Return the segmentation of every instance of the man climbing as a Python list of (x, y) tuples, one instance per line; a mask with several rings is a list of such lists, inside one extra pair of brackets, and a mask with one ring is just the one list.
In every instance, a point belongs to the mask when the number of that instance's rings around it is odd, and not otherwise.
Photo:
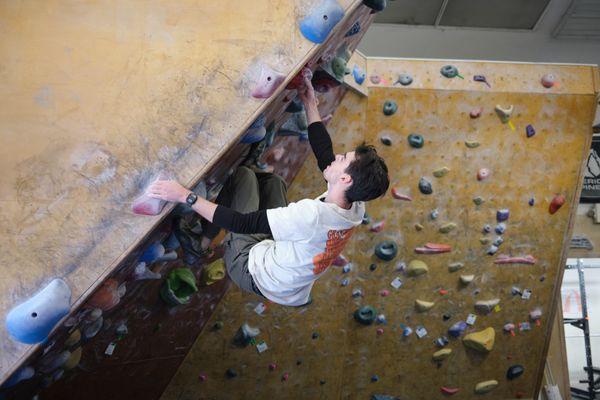
[(157, 181), (148, 188), (148, 196), (172, 202), (187, 203), (206, 220), (202, 234), (201, 247), (206, 249), (222, 227), (229, 231), (224, 240), (224, 260), (230, 279), (243, 290), (257, 294), (282, 305), (299, 306), (309, 302), (311, 289), (314, 283), (327, 269), (342, 250), (350, 238), (355, 227), (361, 224), (365, 211), (364, 202), (380, 197), (388, 190), (389, 182), (387, 166), (373, 146), (360, 145), (353, 151), (334, 156), (331, 139), (320, 117), (314, 90), (310, 81), (305, 78), (305, 89), (299, 94), (305, 108), (309, 125), (308, 130), (310, 144), (329, 189), (316, 199), (304, 199), (294, 203), (288, 203), (286, 185), (282, 178), (271, 173), (255, 172), (244, 166), (239, 167), (229, 178), (216, 200), (216, 204), (199, 197), (175, 181)]

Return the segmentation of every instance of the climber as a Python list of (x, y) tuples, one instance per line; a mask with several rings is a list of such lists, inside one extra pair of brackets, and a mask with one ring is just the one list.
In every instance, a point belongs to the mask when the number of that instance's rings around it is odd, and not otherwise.
[(365, 211), (364, 202), (383, 196), (389, 187), (388, 168), (373, 146), (363, 144), (344, 154), (334, 155), (331, 139), (320, 117), (314, 90), (309, 79), (305, 79), (304, 88), (299, 94), (305, 108), (309, 125), (308, 130), (310, 144), (327, 184), (327, 191), (316, 199), (304, 199), (290, 204), (286, 198), (287, 189), (284, 180), (275, 174), (254, 171), (244, 166), (239, 167), (229, 178), (214, 203), (203, 199), (173, 180), (159, 180), (151, 185), (147, 192), (150, 197), (173, 202), (186, 203), (205, 219), (201, 242), (202, 249), (206, 249), (222, 227), (229, 231), (224, 240), (224, 261), (231, 280), (244, 290), (264, 297), (281, 305), (300, 306), (309, 303), (312, 285), (327, 269), (349, 240), (355, 227), (361, 224)]

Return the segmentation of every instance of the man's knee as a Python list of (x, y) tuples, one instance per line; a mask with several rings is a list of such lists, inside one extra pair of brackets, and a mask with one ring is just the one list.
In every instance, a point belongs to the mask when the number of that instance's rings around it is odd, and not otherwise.
[(249, 168), (245, 166), (241, 165), (236, 168), (236, 169), (233, 174), (233, 178), (238, 181), (243, 180), (251, 179), (256, 177), (255, 173)]
[(264, 184), (274, 188), (276, 187), (280, 187), (286, 190), (287, 190), (287, 184), (284, 178), (278, 175), (274, 174), (271, 174), (265, 179)]

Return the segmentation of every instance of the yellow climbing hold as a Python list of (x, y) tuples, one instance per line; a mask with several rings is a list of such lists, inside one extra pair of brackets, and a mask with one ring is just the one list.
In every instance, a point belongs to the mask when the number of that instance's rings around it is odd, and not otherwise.
[(433, 354), (433, 360), (436, 361), (440, 361), (445, 359), (449, 357), (452, 352), (452, 349), (448, 348), (445, 348), (438, 351)]
[(463, 342), (465, 346), (473, 349), (480, 352), (490, 352), (493, 348), (495, 337), (495, 331), (491, 326), (481, 331), (472, 333), (467, 335), (463, 338)]
[(434, 171), (433, 172), (434, 177), (439, 178), (440, 178), (446, 175), (450, 170), (446, 167), (445, 166), (441, 168)]
[(485, 245), (490, 243), (490, 239), (485, 237), (481, 237), (483, 238), (479, 238), (481, 239), (479, 240), (482, 245)]
[(81, 346), (78, 346), (77, 349), (73, 350), (69, 358), (62, 366), (63, 369), (68, 370), (75, 368), (79, 363), (81, 359), (82, 354), (82, 350)]
[(67, 339), (64, 343), (65, 348), (66, 347), (70, 347), (80, 342), (81, 338), (81, 334), (79, 329), (75, 329)]
[(415, 306), (417, 310), (417, 311), (422, 312), (428, 311), (430, 309), (435, 305), (435, 303), (417, 299), (415, 302)]
[(456, 228), (457, 225), (454, 223), (450, 222), (443, 225), (439, 228), (439, 232), (442, 233), (448, 233)]
[(487, 380), (489, 381), (484, 381), (477, 384), (475, 388), (475, 393), (480, 394), (488, 393), (489, 392), (494, 389), (498, 386), (498, 382), (495, 380)]
[(210, 285), (224, 278), (225, 276), (225, 266), (222, 258), (217, 260), (206, 266), (202, 272), (202, 281), (204, 285)]
[(460, 282), (465, 285), (467, 285), (472, 282), (475, 276), (476, 275), (461, 275), (460, 278)]
[(422, 261), (418, 260), (414, 260), (410, 261), (407, 267), (406, 271), (409, 276), (417, 276), (428, 273), (428, 267), (426, 263)]
[(448, 268), (449, 272), (455, 272), (463, 268), (464, 266), (464, 264), (460, 262), (453, 262), (448, 265)]
[(415, 224), (415, 229), (418, 231), (424, 230), (422, 229), (424, 228), (422, 224), (418, 223)]
[(469, 148), (476, 148), (480, 146), (480, 143), (477, 141), (465, 141), (465, 145)]

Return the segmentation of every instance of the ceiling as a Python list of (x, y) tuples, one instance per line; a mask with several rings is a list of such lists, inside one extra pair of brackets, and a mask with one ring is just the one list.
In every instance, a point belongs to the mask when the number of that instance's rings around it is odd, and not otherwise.
[(600, 39), (600, 1), (596, 0), (573, 0), (569, 7), (552, 33), (555, 38), (564, 39)]

